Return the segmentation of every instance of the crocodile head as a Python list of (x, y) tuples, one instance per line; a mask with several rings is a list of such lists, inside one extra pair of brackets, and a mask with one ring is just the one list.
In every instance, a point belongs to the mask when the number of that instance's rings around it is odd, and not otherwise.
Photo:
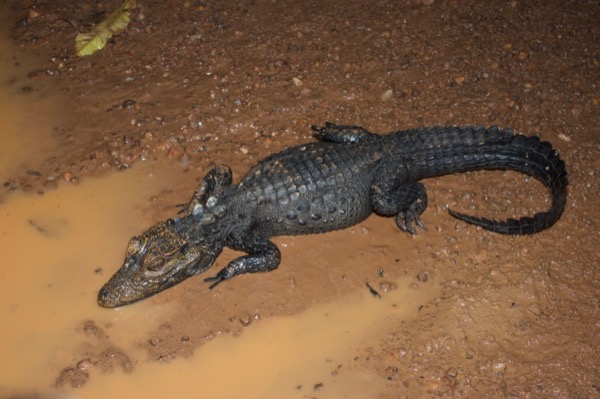
[(139, 236), (133, 237), (129, 242), (124, 263), (121, 267), (100, 290), (98, 296), (98, 303), (104, 307), (115, 307), (129, 304), (156, 294), (210, 268), (221, 251), (223, 247), (212, 242), (201, 242), (197, 244), (191, 244), (178, 234), (175, 228), (175, 221), (169, 220), (154, 225)]

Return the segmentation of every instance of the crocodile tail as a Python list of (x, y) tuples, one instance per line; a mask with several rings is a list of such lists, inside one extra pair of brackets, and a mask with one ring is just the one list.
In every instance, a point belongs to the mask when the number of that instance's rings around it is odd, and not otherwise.
[[(536, 136), (528, 137), (519, 134), (510, 136), (505, 144), (495, 143), (490, 147), (492, 151), (475, 154), (470, 154), (466, 157), (480, 157), (487, 158), (488, 162), (482, 169), (495, 169), (516, 171), (532, 176), (541, 182), (549, 189), (552, 199), (552, 204), (548, 211), (538, 213), (532, 216), (527, 216), (516, 219), (512, 218), (502, 221), (468, 215), (451, 210), (447, 210), (453, 217), (497, 233), (520, 235), (536, 233), (552, 226), (560, 219), (566, 204), (568, 180), (564, 162), (559, 158), (558, 151), (554, 150), (550, 143), (541, 141)], [(504, 130), (503, 133), (512, 132), (511, 130)]]

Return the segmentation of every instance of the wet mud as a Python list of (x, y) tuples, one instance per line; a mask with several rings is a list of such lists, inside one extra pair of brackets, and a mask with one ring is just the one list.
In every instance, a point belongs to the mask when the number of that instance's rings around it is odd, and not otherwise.
[[(129, 27), (93, 57), (76, 58), (73, 39), (120, 5), (117, 0), (90, 3), (21, 1), (3, 2), (2, 25), (9, 40), (2, 43), (0, 166), (0, 283), (0, 398), (43, 397), (183, 397), (311, 398), (486, 397), (547, 398), (600, 397), (600, 319), (599, 198), (600, 148), (600, 4), (595, 1), (511, 1), (499, 2), (419, 0), (365, 2), (347, 1), (138, 2)], [(511, 172), (479, 172), (426, 180), (430, 204), (422, 219), (428, 229), (413, 238), (399, 231), (391, 220), (374, 216), (352, 228), (323, 235), (275, 238), (282, 252), (282, 265), (272, 273), (237, 277), (209, 292), (199, 276), (140, 303), (114, 310), (101, 309), (95, 302), (97, 290), (121, 264), (128, 239), (157, 221), (175, 215), (178, 204), (187, 202), (199, 180), (214, 163), (231, 165), (235, 181), (263, 156), (312, 139), (309, 126), (327, 121), (358, 124), (378, 133), (431, 124), (498, 124), (552, 142), (567, 164), (570, 184), (567, 207), (561, 220), (549, 230), (527, 238), (494, 235), (450, 218), (445, 208), (498, 218), (527, 215), (547, 208), (550, 201), (542, 186), (531, 179)], [(226, 250), (212, 268), (216, 271), (239, 254)]]

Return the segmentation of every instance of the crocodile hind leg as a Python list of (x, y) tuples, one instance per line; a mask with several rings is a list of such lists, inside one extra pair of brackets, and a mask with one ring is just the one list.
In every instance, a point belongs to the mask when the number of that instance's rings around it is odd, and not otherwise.
[(371, 184), (370, 198), (373, 209), (376, 213), (385, 216), (395, 216), (395, 222), (400, 229), (413, 235), (418, 234), (415, 226), (420, 228), (426, 230), (419, 217), (426, 209), (428, 202), (425, 186), (419, 182), (413, 181), (406, 181), (406, 173), (403, 169), (402, 165), (395, 165), (392, 167), (387, 167), (383, 166), (376, 174), (372, 185)]
[(426, 208), (428, 202), (425, 188), (420, 182), (407, 182), (388, 192), (380, 192), (373, 194), (377, 189), (372, 188), (372, 192), (371, 199), (373, 208), (376, 213), (386, 216), (395, 216), (395, 222), (400, 229), (413, 235), (417, 234), (416, 226), (423, 230), (427, 230), (419, 218)]
[(209, 290), (213, 288), (220, 283), (233, 277), (242, 274), (249, 273), (266, 272), (271, 271), (277, 268), (281, 259), (280, 251), (274, 243), (267, 239), (261, 238), (252, 238), (240, 245), (233, 245), (232, 249), (241, 250), (248, 253), (248, 255), (237, 258), (232, 261), (225, 267), (218, 272), (215, 276), (207, 278), (203, 281), (211, 283)]
[(231, 170), (228, 166), (220, 165), (216, 165), (209, 171), (193, 194), (189, 202), (185, 205), (181, 205), (182, 209), (178, 213), (182, 215), (188, 215), (193, 212), (197, 205), (206, 205), (207, 200), (212, 196), (216, 197), (220, 195), (227, 187), (231, 185), (232, 179), (232, 174)]

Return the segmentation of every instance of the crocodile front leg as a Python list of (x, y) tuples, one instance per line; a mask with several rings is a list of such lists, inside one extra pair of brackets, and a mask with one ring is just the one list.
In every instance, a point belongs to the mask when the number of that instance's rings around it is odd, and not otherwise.
[(264, 238), (255, 237), (247, 240), (241, 245), (236, 245), (232, 246), (233, 249), (245, 251), (248, 255), (237, 258), (232, 261), (224, 268), (219, 271), (215, 276), (206, 279), (203, 281), (211, 283), (209, 290), (213, 288), (220, 283), (233, 277), (242, 274), (249, 273), (266, 272), (271, 271), (277, 268), (281, 260), (281, 253), (275, 244), (271, 241)]

